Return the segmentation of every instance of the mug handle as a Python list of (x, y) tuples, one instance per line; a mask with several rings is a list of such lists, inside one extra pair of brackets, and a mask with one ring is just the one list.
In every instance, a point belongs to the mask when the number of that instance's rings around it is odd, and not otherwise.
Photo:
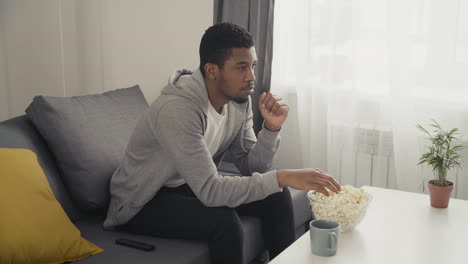
[(335, 232), (330, 232), (329, 235), (329, 250), (336, 250), (337, 240), (337, 236)]

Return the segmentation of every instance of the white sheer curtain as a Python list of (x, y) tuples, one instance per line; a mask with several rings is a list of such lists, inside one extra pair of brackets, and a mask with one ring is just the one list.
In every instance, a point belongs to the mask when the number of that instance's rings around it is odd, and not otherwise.
[[(272, 78), (272, 91), (285, 97), (290, 101), (292, 118), (287, 121), (286, 133), (295, 135), (283, 141), (283, 145), (294, 144), (299, 162), (297, 166), (323, 168), (340, 180), (341, 184), (368, 185), (418, 192), (427, 192), (426, 181), (434, 176), (430, 169), (417, 164), (426, 143), (423, 136), (416, 128), (417, 124), (427, 125), (433, 117), (447, 129), (458, 127), (463, 135), (468, 134), (468, 0), (280, 0), (275, 3), (274, 49)], [(455, 183), (454, 197), (468, 200), (468, 150), (464, 149), (463, 167), (450, 172), (449, 179)]]

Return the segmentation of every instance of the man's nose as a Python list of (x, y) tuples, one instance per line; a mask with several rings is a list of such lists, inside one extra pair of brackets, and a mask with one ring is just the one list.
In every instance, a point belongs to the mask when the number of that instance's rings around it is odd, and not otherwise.
[(255, 79), (255, 73), (253, 68), (250, 69), (250, 71), (249, 69), (246, 77), (246, 81), (250, 82), (251, 80), (252, 82), (255, 81), (256, 77)]

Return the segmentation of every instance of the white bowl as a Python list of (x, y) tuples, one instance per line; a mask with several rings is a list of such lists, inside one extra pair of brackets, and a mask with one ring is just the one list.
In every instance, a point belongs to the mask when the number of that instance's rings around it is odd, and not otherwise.
[(339, 223), (341, 232), (347, 232), (352, 230), (361, 222), (365, 215), (368, 207), (373, 198), (368, 192), (367, 194), (368, 200), (362, 203), (358, 204), (343, 204), (329, 203), (321, 201), (317, 201), (312, 198), (311, 195), (315, 195), (317, 191), (309, 191), (307, 194), (312, 210), (315, 219), (323, 219), (335, 221)]

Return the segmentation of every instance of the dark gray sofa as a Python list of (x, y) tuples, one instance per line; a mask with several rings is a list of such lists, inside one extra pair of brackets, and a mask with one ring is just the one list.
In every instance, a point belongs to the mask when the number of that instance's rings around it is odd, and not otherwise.
[[(71, 198), (52, 153), (49, 149), (45, 141), (38, 132), (33, 123), (24, 115), (0, 122), (0, 148), (23, 148), (28, 149), (36, 153), (39, 162), (57, 199), (60, 203), (69, 217), (81, 232), (82, 236), (102, 248), (104, 252), (73, 263), (143, 263), (210, 263), (207, 244), (202, 241), (196, 241), (169, 239), (135, 235), (116, 231), (106, 231), (101, 227), (106, 212), (86, 213), (79, 209)], [(242, 217), (246, 239), (245, 246), (249, 262), (256, 263), (264, 262), (267, 258), (262, 239), (260, 223), (258, 219), (251, 217)], [(292, 197), (294, 202), (294, 214), (296, 226), (296, 236), (298, 237), (306, 231), (308, 221), (311, 219), (311, 211), (307, 201), (305, 192), (301, 191), (291, 190)], [(114, 244), (117, 238), (127, 238), (149, 243), (157, 246), (155, 251), (147, 252)], [(219, 168), (227, 174), (235, 172), (235, 167), (228, 163), (222, 163)]]

